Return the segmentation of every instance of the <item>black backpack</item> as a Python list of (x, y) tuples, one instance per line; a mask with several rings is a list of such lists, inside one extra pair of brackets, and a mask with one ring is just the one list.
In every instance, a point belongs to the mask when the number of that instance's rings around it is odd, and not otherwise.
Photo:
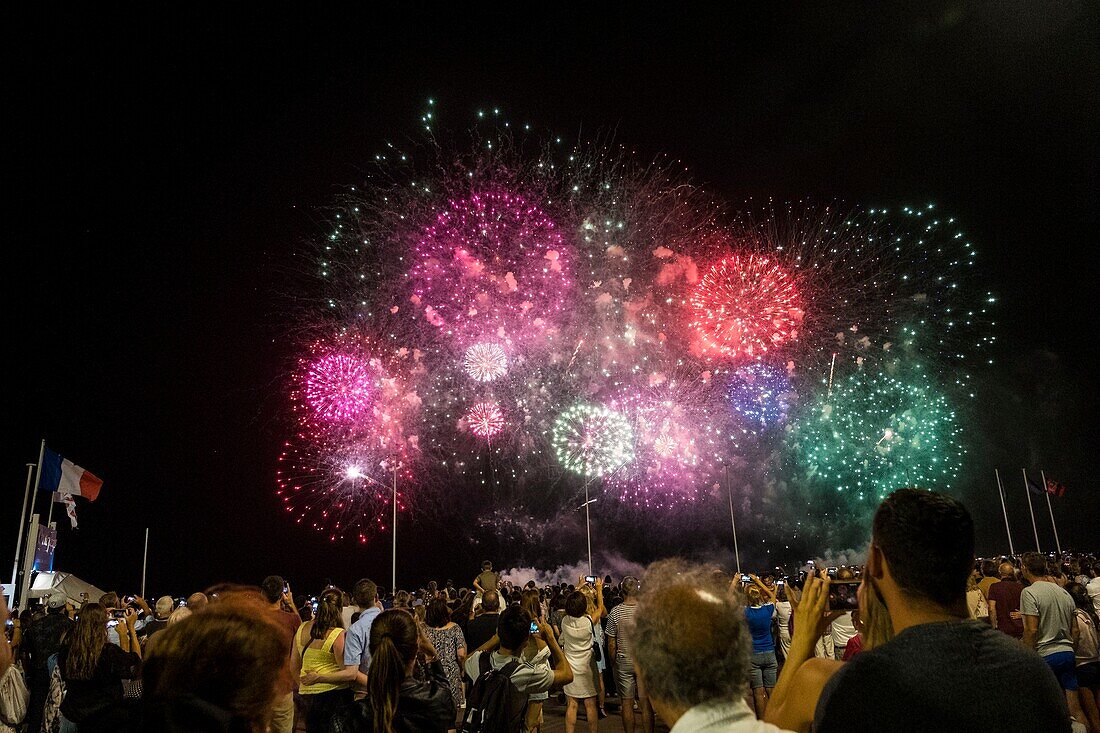
[(499, 669), (492, 669), (490, 662), (491, 652), (482, 652), (479, 658), (479, 676), (474, 682), (467, 700), (467, 708), (461, 727), (461, 733), (516, 733), (523, 730), (528, 694), (520, 692), (512, 682), (511, 677), (520, 664), (519, 660), (513, 659)]

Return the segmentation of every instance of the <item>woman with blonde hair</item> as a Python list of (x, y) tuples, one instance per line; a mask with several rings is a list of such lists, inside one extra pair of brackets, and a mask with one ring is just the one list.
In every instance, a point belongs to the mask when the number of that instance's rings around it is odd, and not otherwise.
[[(794, 631), (788, 656), (769, 701), (764, 720), (781, 729), (806, 733), (811, 729), (818, 700), (826, 683), (845, 662), (814, 656), (814, 647), (829, 623), (844, 612), (827, 610), (830, 583), (827, 578), (811, 576), (806, 579), (801, 600), (795, 613)], [(861, 647), (861, 651), (868, 651), (890, 640), (893, 636), (893, 629), (889, 613), (870, 580), (865, 577), (858, 589)]]
[(980, 589), (979, 585), (973, 573), (967, 578), (967, 586), (966, 597), (970, 618), (978, 620), (989, 621), (989, 609), (985, 596)]
[(777, 613), (774, 593), (755, 576), (750, 574), (751, 583), (744, 587), (745, 603), (744, 614), (752, 641), (752, 651), (750, 677), (751, 689), (751, 698), (748, 702), (755, 712), (758, 718), (762, 718), (768, 705), (768, 700), (775, 686), (778, 666), (771, 629)]
[(328, 730), (328, 722), (336, 708), (353, 700), (351, 685), (359, 670), (343, 665), (345, 633), (342, 618), (342, 591), (336, 588), (328, 588), (319, 596), (316, 617), (302, 624), (294, 636), (293, 655), (294, 666), (300, 671), (299, 696), (304, 705), (306, 730), (312, 733), (322, 733)]

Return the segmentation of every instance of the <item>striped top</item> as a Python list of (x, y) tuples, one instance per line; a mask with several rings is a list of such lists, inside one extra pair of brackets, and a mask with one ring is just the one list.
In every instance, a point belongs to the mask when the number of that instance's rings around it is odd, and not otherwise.
[(616, 656), (632, 660), (632, 651), (629, 638), (629, 631), (632, 631), (634, 615), (637, 607), (636, 603), (627, 603), (623, 602), (614, 607), (609, 615), (605, 631), (606, 636), (616, 639)]

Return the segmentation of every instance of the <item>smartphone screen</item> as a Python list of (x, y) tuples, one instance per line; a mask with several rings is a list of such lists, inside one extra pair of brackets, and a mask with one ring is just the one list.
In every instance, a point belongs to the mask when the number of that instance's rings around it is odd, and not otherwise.
[(593, 584), (595, 583), (597, 578), (593, 575), (588, 575), (590, 576), (585, 576), (585, 581), (588, 583)]
[(538, 633), (539, 629), (537, 623), (533, 620), (530, 625), (530, 632), (533, 633)]
[(828, 610), (833, 611), (837, 610), (842, 611), (849, 611), (858, 608), (858, 587), (861, 581), (855, 580), (832, 581), (829, 586), (828, 605)]

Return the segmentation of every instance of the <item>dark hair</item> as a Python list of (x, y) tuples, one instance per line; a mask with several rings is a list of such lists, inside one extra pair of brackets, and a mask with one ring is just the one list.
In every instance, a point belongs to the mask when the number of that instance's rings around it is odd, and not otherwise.
[(1077, 608), (1085, 613), (1091, 618), (1094, 630), (1100, 633), (1100, 618), (1096, 613), (1094, 604), (1092, 599), (1084, 585), (1074, 582), (1066, 584), (1065, 589), (1071, 596)]
[(107, 629), (107, 613), (105, 607), (98, 603), (85, 603), (81, 608), (75, 624), (68, 634), (68, 648), (63, 671), (66, 679), (89, 680), (94, 677), (103, 649), (108, 642)]
[(119, 598), (117, 592), (107, 592), (100, 597), (99, 604), (107, 608), (119, 608)]
[(482, 571), (488, 571), (492, 569), (492, 562), (487, 560), (481, 563), (481, 567)]
[(1034, 576), (1044, 576), (1048, 575), (1048, 569), (1047, 558), (1039, 553), (1031, 552), (1024, 554), (1021, 559), (1022, 567), (1030, 574)]
[(482, 597), (482, 606), (485, 611), (492, 612), (498, 611), (500, 608), (500, 594), (496, 591), (486, 591)]
[(277, 575), (273, 575), (265, 578), (261, 585), (261, 592), (265, 600), (271, 603), (277, 603), (282, 597), (286, 584), (283, 578)]
[(983, 577), (998, 577), (998, 563), (992, 560), (982, 560), (981, 567), (981, 573)]
[(408, 612), (397, 609), (385, 611), (378, 615), (372, 623), (369, 642), (371, 661), (368, 673), (368, 703), (373, 709), (373, 733), (393, 733), (392, 721), (395, 715), (401, 685), (405, 680), (405, 672), (408, 662), (415, 657), (418, 647), (418, 632), (415, 620)]
[(436, 628), (441, 628), (450, 622), (450, 611), (445, 600), (441, 598), (437, 598), (430, 601), (426, 608), (425, 621), (427, 625)]
[[(190, 696), (227, 711), (234, 722), (227, 730), (262, 730), (270, 720), (272, 705), (279, 695), (287, 693), (292, 685), (287, 666), (287, 639), (284, 631), (274, 620), (255, 591), (235, 594), (157, 633), (155, 643), (151, 644), (142, 671), (145, 702), (165, 705), (164, 715), (170, 720), (173, 706)], [(187, 726), (173, 727), (163, 720), (150, 726), (150, 730), (193, 730)]]
[(372, 606), (377, 599), (378, 593), (377, 585), (369, 579), (363, 578), (356, 582), (352, 590), (352, 599), (355, 604), (361, 608), (366, 608)]
[(586, 595), (579, 591), (575, 591), (567, 597), (565, 604), (565, 610), (568, 615), (572, 617), (579, 618), (585, 615), (588, 607), (588, 599)]
[(531, 620), (526, 611), (518, 605), (511, 605), (499, 615), (497, 631), (501, 647), (514, 651), (518, 650), (529, 638)]
[(318, 608), (312, 623), (309, 636), (314, 639), (324, 639), (333, 628), (343, 628), (342, 611), (343, 592), (336, 588), (329, 588), (324, 591), (318, 599)]
[(881, 551), (889, 566), (891, 576), (905, 593), (923, 597), (943, 606), (953, 605), (965, 597), (967, 581), (973, 569), (974, 555), (974, 525), (970, 514), (960, 502), (946, 495), (920, 489), (908, 488), (895, 491), (884, 499), (874, 516), (872, 539), (874, 545)]

